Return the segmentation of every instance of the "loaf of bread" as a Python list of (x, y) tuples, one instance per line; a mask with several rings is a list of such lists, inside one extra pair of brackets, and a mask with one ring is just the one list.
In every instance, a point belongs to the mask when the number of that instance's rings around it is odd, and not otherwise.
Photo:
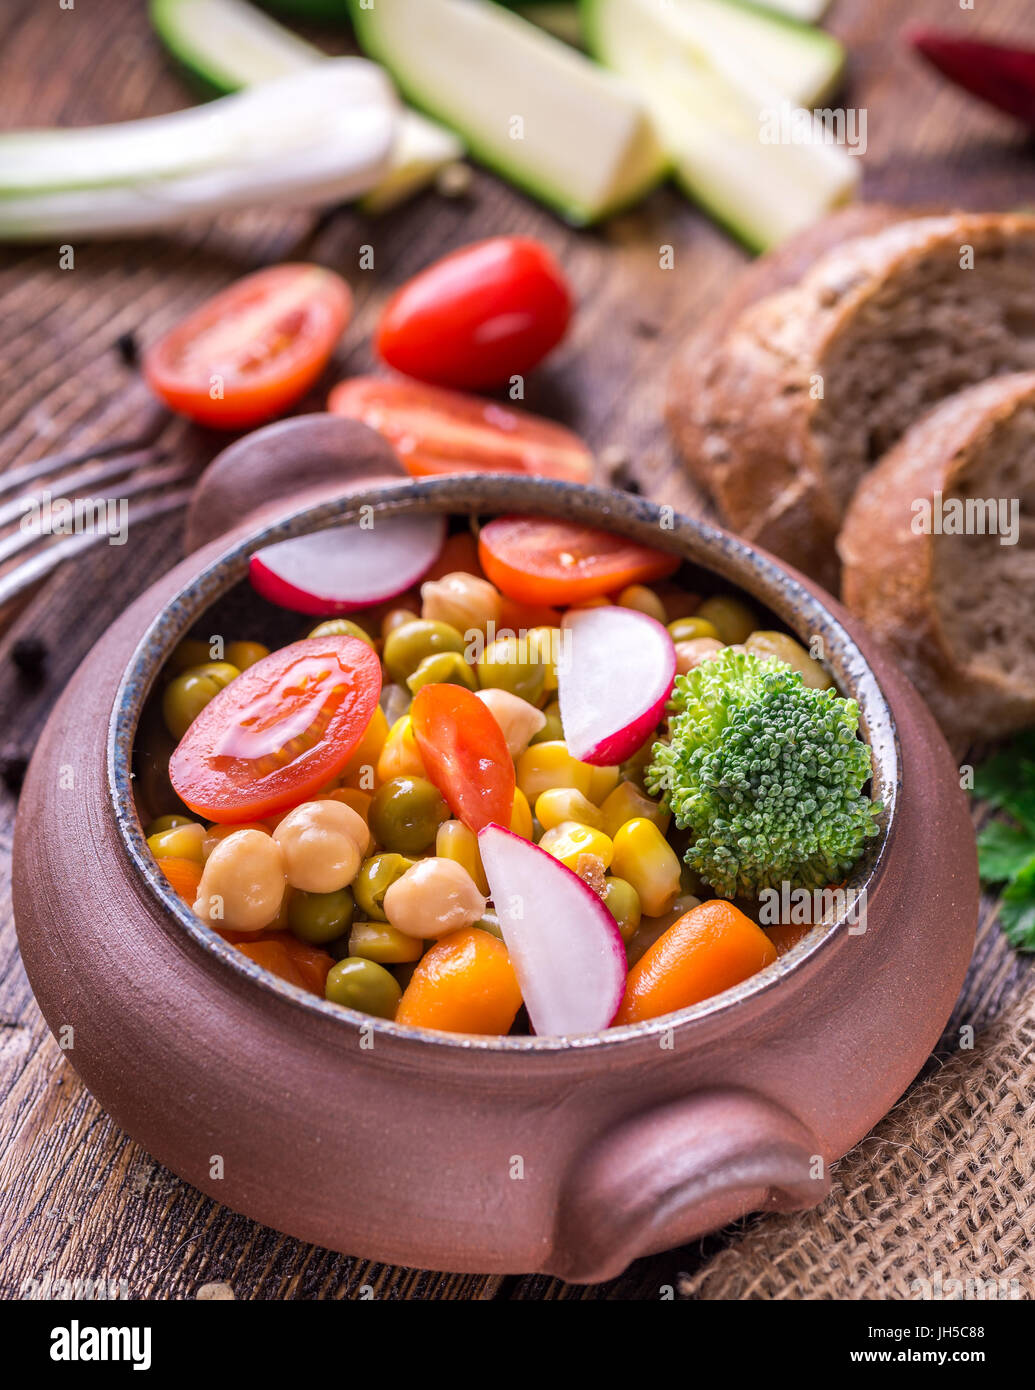
[(961, 742), (1006, 734), (1035, 721), (1035, 372), (993, 378), (950, 397), (911, 427), (864, 479), (849, 506), (838, 542), (845, 602), (890, 649), (925, 697), (949, 738)]
[[(847, 506), (860, 480), (917, 419), (944, 398), (990, 376), (1035, 369), (1035, 216), (958, 213), (900, 219), (886, 209), (870, 209), (860, 224), (830, 218), (782, 254), (770, 269), (768, 257), (753, 272), (762, 297), (738, 288), (732, 311), (722, 309), (681, 353), (670, 382), (668, 415), (678, 446), (697, 480), (709, 491), (731, 528), (835, 589), (839, 578), (835, 541)], [(802, 273), (798, 267), (825, 238), (838, 239)]]

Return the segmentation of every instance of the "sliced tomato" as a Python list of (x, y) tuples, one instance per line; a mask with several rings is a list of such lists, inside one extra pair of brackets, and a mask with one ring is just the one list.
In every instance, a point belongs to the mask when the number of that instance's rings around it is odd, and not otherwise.
[(176, 793), (195, 812), (214, 822), (231, 823), (260, 819), (298, 805), (336, 777), (363, 736), (376, 709), (381, 688), (381, 664), (370, 645), (352, 636), (331, 636), (298, 641), (256, 662), (217, 694), (192, 723), (170, 759), (169, 776)]
[(644, 583), (671, 575), (681, 564), (678, 557), (590, 527), (551, 518), (513, 516), (494, 519), (481, 528), (478, 552), (485, 575), (509, 598), (527, 604), (568, 605), (612, 593), (634, 583)]
[(167, 333), (144, 355), (143, 372), (152, 390), (173, 410), (209, 427), (237, 429), (271, 419), (296, 402), (320, 376), (351, 315), (352, 297), (346, 282), (331, 271), (312, 264), (284, 264), (250, 274), (213, 297)]
[(500, 236), (474, 243), (439, 259), (402, 286), (385, 306), (376, 337), (376, 350), (386, 363), (407, 375), (432, 384), (482, 390), (503, 385), (534, 367), (564, 336), (572, 314), (573, 299), (563, 273), (547, 247), (531, 238)]
[(515, 794), (515, 771), (501, 727), (488, 708), (475, 694), (460, 685), (432, 684), (420, 688), (410, 709), (412, 730), (429, 777), (442, 794), (454, 815), (475, 832), (492, 822), (509, 826)]
[(359, 377), (343, 381), (331, 392), (327, 406), (331, 412), (355, 418), (382, 434), (392, 445), (409, 472), (415, 477), (463, 472), (496, 472), (532, 474), (576, 482), (590, 481), (593, 467), (592, 453), (579, 437), (559, 424), (480, 397), (399, 380)]

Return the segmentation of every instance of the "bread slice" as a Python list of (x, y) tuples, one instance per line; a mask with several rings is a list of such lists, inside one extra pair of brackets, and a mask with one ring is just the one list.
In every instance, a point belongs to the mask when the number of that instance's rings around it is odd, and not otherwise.
[[(834, 542), (846, 507), (861, 478), (913, 422), (941, 399), (989, 376), (1035, 368), (1035, 216), (955, 213), (899, 220), (861, 235), (852, 235), (825, 251), (794, 285), (771, 292), (740, 310), (711, 345), (699, 340), (681, 355), (669, 386), (669, 418), (682, 454), (731, 527), (833, 588), (839, 575)], [(813, 230), (816, 238), (839, 234), (836, 217)]]
[[(864, 479), (848, 509), (838, 541), (845, 602), (896, 655), (905, 671), (925, 696), (948, 737), (961, 740), (1002, 735), (1035, 722), (1035, 390), (1035, 372), (993, 378), (949, 398), (915, 424)], [(946, 532), (966, 517), (970, 503), (970, 533), (935, 534), (939, 522)], [(994, 518), (985, 502), (1007, 504)], [(1002, 544), (1016, 523), (1016, 544)], [(932, 516), (925, 515), (924, 502), (932, 503)]]

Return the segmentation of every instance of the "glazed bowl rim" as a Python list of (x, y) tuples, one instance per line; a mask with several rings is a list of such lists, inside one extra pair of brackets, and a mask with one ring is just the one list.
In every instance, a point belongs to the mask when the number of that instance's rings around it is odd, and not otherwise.
[(901, 774), (901, 753), (893, 714), (872, 668), (838, 618), (776, 559), (726, 531), (640, 497), (595, 486), (513, 475), (460, 474), (436, 478), (383, 481), (331, 498), (309, 502), (234, 539), (164, 604), (140, 638), (120, 678), (109, 722), (106, 762), (109, 792), (123, 846), (159, 905), (205, 952), (261, 987), (340, 1026), (373, 1028), (378, 1036), (455, 1050), (556, 1056), (577, 1049), (626, 1048), (637, 1042), (728, 1015), (744, 1002), (769, 994), (806, 965), (830, 953), (847, 928), (843, 917), (813, 925), (804, 939), (762, 971), (714, 997), (658, 1018), (583, 1035), (538, 1037), (457, 1034), (400, 1025), (326, 1001), (267, 972), (199, 920), (170, 887), (148, 849), (132, 792), (132, 754), (140, 713), (169, 653), (209, 607), (246, 578), (250, 554), (276, 541), (354, 521), (364, 506), (385, 517), (418, 505), (447, 515), (520, 512), (570, 516), (582, 523), (642, 537), (645, 529), (668, 531), (663, 547), (679, 552), (681, 559), (733, 584), (764, 603), (800, 637), (803, 619), (811, 619), (807, 630), (831, 639), (825, 652), (838, 686), (856, 698), (874, 763), (873, 785), (882, 799), (881, 832), (844, 886), (864, 893), (883, 871), (894, 829)]

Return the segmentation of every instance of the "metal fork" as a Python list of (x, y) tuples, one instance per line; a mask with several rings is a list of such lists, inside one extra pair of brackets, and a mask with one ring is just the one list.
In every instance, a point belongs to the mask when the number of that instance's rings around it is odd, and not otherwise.
[[(158, 441), (171, 417), (163, 412), (148, 429), (134, 438), (97, 446), (78, 452), (53, 454), (0, 474), (0, 614), (17, 598), (62, 564), (98, 544), (107, 542), (113, 531), (105, 525), (66, 535), (26, 528), (23, 523), (34, 505), (42, 506), (51, 500), (126, 500), (126, 529), (187, 506), (198, 471), (196, 462), (172, 462)], [(104, 484), (109, 490), (99, 499), (87, 490)]]

